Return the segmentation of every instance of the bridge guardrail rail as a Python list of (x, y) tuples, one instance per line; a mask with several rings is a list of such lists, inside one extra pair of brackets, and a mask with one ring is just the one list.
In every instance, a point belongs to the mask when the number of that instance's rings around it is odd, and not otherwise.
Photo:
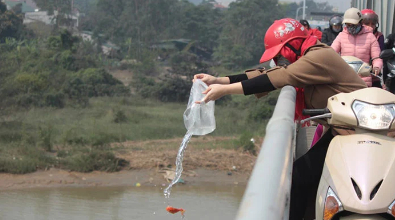
[(269, 220), (274, 220), (289, 219), (290, 190), (292, 177), (291, 176), (292, 170), (295, 133), (294, 113), (295, 109), (296, 93), (295, 88), (291, 86), (285, 86), (281, 91), (273, 115), (267, 124), (266, 133), (261, 150), (258, 156), (236, 217), (236, 220), (255, 220), (260, 219)]

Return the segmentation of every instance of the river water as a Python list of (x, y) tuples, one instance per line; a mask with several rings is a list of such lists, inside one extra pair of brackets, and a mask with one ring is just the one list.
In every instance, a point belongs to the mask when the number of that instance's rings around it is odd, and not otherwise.
[(186, 210), (184, 220), (198, 220), (202, 219), (207, 220), (227, 220), (234, 219), (240, 202), (246, 186), (191, 186), (183, 185), (173, 187), (172, 195), (168, 201), (164, 198), (163, 191), (163, 187), (110, 187), (70, 188), (55, 188), (12, 190), (0, 191), (0, 220), (72, 220), (70, 219), (83, 220), (107, 219), (116, 220), (166, 220), (181, 219), (181, 214), (179, 213), (173, 215), (166, 212), (165, 208), (169, 205)]

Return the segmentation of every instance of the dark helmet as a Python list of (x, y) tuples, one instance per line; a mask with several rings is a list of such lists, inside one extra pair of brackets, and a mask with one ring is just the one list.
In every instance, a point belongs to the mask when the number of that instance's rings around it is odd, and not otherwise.
[(373, 33), (376, 33), (378, 29), (379, 25), (379, 20), (378, 16), (373, 10), (369, 9), (364, 9), (361, 11), (362, 15), (363, 21), (362, 21), (365, 25), (370, 23), (373, 22), (375, 27)]
[(378, 28), (379, 23), (378, 18), (378, 16), (373, 10), (369, 9), (364, 9), (360, 12), (362, 13), (362, 17), (365, 22), (365, 20), (368, 21), (373, 21)]
[(303, 20), (298, 21), (304, 26), (308, 28), (306, 29), (310, 29), (310, 26), (308, 21), (303, 19)]
[(331, 26), (336, 25), (340, 25), (340, 26), (342, 25), (342, 21), (343, 21), (342, 17), (336, 15), (336, 16), (331, 17), (329, 21), (329, 25)]
[[(337, 33), (341, 31), (342, 31), (342, 26), (343, 18), (339, 16), (335, 15), (336, 16), (332, 16), (329, 21), (329, 26), (332, 31)], [(338, 28), (334, 28), (333, 26), (339, 26)]]

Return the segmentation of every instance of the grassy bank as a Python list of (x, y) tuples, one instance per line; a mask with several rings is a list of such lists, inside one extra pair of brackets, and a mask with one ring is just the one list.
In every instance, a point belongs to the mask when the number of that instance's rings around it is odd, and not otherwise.
[[(92, 98), (88, 107), (84, 108), (78, 108), (66, 107), (62, 109), (46, 108), (40, 108), (25, 110), (3, 109), (0, 124), (0, 172), (19, 173), (26, 173), (41, 169), (56, 167), (72, 170), (86, 172), (95, 170), (116, 171), (128, 162), (115, 157), (113, 150), (109, 144), (116, 142), (146, 140), (167, 139), (184, 136), (186, 132), (183, 122), (183, 113), (187, 104), (173, 103), (166, 103), (133, 97), (116, 98), (102, 97), (100, 98)], [(229, 136), (238, 137), (238, 142), (249, 139), (251, 135), (263, 136), (265, 125), (261, 122), (257, 123), (247, 120), (248, 108), (238, 107), (245, 102), (249, 102), (255, 98), (236, 97), (232, 105), (217, 105), (215, 112), (217, 128), (210, 136)], [(223, 146), (217, 143), (215, 147), (230, 147), (227, 141)]]

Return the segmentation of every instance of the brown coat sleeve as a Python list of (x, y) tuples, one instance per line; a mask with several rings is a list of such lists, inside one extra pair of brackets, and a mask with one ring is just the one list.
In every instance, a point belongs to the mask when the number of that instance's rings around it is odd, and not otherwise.
[(267, 72), (269, 78), (274, 87), (279, 88), (289, 85), (302, 88), (311, 85), (327, 84), (331, 84), (336, 83), (333, 73), (333, 66), (342, 64), (348, 65), (342, 61), (340, 57), (335, 51), (330, 48), (321, 49), (310, 51), (307, 53), (294, 63), (290, 65), (285, 68), (277, 68)]
[(248, 69), (250, 70), (246, 70), (245, 73), (246, 74), (248, 79), (249, 79), (253, 78), (262, 74), (264, 74), (265, 71), (266, 73), (265, 69)]

